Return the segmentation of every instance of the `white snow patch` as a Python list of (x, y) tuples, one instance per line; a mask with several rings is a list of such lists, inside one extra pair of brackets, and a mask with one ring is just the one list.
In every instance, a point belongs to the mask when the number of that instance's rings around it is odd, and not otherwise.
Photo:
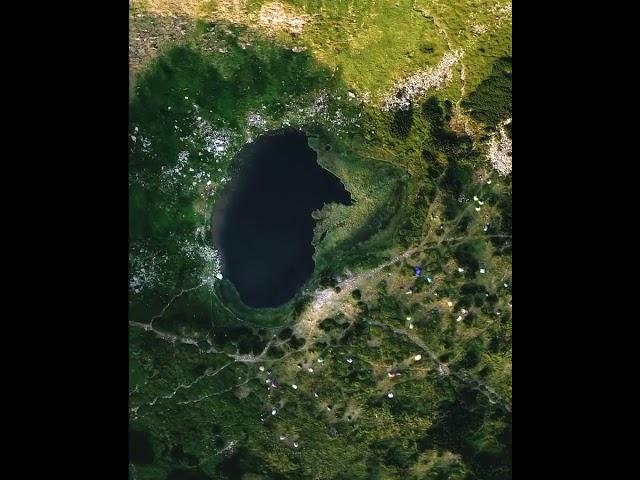
[(428, 91), (433, 89), (438, 90), (451, 80), (453, 68), (462, 57), (463, 53), (459, 49), (445, 54), (440, 62), (434, 67), (425, 69), (418, 72), (403, 80), (396, 85), (391, 93), (387, 95), (383, 101), (382, 108), (385, 111), (398, 110), (405, 110), (409, 108), (414, 101), (423, 95)]
[(504, 127), (510, 123), (512, 119), (509, 119), (499, 125), (498, 132), (493, 135), (489, 143), (489, 147), (488, 158), (492, 165), (498, 172), (501, 175), (508, 175), (512, 170), (512, 141), (507, 134)]
[(265, 129), (267, 126), (267, 122), (265, 118), (261, 114), (257, 112), (252, 112), (247, 115), (247, 123), (249, 127), (261, 129)]

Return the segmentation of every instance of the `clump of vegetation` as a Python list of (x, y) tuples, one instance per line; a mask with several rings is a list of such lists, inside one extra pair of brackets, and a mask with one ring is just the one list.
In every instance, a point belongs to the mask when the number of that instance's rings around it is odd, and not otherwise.
[(397, 137), (401, 138), (405, 138), (410, 134), (413, 123), (413, 108), (409, 108), (407, 109), (401, 109), (396, 111), (393, 115), (393, 119), (391, 125), (391, 132)]
[[(474, 119), (483, 123), (494, 130), (500, 122), (511, 117), (512, 105), (512, 57), (505, 57), (499, 59), (494, 63), (492, 71), (489, 77), (482, 81), (478, 87), (472, 92), (468, 96), (462, 103), (463, 107), (469, 110), (470, 114)], [(509, 126), (509, 134), (512, 132)]]

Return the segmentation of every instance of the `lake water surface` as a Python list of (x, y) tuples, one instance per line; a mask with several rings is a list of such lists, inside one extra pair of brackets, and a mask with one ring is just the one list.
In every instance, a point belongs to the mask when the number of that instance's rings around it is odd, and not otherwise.
[(288, 130), (261, 137), (243, 148), (239, 155), (240, 167), (237, 174), (225, 188), (214, 210), (213, 237), (214, 245), (223, 254), (222, 272), (235, 286), (243, 302), (250, 307), (277, 307), (291, 299), (310, 276), (314, 268), (312, 243), (314, 223), (311, 213), (329, 202), (351, 204), (351, 196), (337, 177), (317, 164), (317, 153), (309, 147), (306, 135), (300, 131)]

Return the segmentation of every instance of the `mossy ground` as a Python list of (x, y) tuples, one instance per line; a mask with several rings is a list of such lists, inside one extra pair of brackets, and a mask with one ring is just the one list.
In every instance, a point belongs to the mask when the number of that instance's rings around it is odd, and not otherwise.
[[(505, 2), (361, 1), (283, 1), (296, 14), (310, 16), (301, 35), (267, 31), (247, 22), (267, 2), (250, 0), (234, 11), (231, 2), (192, 2), (177, 12), (190, 22), (180, 41), (167, 42), (137, 72), (130, 105), (130, 270), (135, 281), (130, 284), (130, 424), (132, 432), (130, 477), (138, 479), (191, 478), (274, 478), (365, 479), (511, 478), (511, 177), (498, 177), (486, 160), (486, 141), (495, 124), (510, 115), (510, 73), (506, 81), (503, 65), (511, 55), (511, 23)], [(315, 273), (297, 297), (278, 309), (254, 310), (241, 305), (230, 283), (216, 279), (216, 255), (210, 246), (211, 212), (221, 186), (234, 174), (233, 158), (241, 146), (262, 133), (288, 126), (305, 129), (322, 165), (336, 174), (354, 196), (354, 206), (329, 206), (317, 213)], [(451, 48), (465, 51), (449, 83), (419, 99), (408, 112), (383, 112), (377, 102), (399, 79), (433, 65)], [(132, 31), (156, 24), (163, 9), (171, 13), (172, 1), (133, 2)], [(317, 292), (332, 288), (338, 301), (303, 338), (298, 320), (318, 304)], [(475, 127), (471, 136), (450, 127), (459, 107)], [(376, 275), (359, 275), (387, 263)], [(414, 266), (422, 266), (422, 275), (416, 278)]]

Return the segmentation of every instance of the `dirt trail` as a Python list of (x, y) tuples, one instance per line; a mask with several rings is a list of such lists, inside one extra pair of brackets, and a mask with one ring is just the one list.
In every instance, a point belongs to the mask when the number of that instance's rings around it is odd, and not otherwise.
[(337, 285), (341, 291), (339, 292), (332, 288), (328, 288), (315, 293), (313, 301), (308, 309), (303, 313), (299, 322), (296, 327), (299, 334), (307, 337), (315, 332), (320, 321), (325, 318), (339, 311), (343, 313), (350, 313), (345, 311), (351, 293), (360, 285), (365, 281), (377, 275), (385, 268), (400, 262), (420, 250), (424, 246), (422, 245), (414, 247), (372, 269), (361, 272), (349, 278), (344, 280)]
[(478, 391), (488, 399), (490, 403), (499, 405), (511, 414), (512, 408), (510, 403), (504, 399), (493, 389), (481, 381), (473, 377), (465, 371), (451, 371), (446, 363), (441, 362), (438, 358), (428, 347), (424, 341), (420, 339), (418, 335), (411, 333), (405, 329), (391, 326), (381, 322), (370, 320), (362, 320), (368, 323), (391, 331), (398, 336), (402, 336), (421, 349), (426, 353), (433, 363), (438, 367), (438, 371), (443, 375), (450, 375), (456, 378), (473, 389)]

